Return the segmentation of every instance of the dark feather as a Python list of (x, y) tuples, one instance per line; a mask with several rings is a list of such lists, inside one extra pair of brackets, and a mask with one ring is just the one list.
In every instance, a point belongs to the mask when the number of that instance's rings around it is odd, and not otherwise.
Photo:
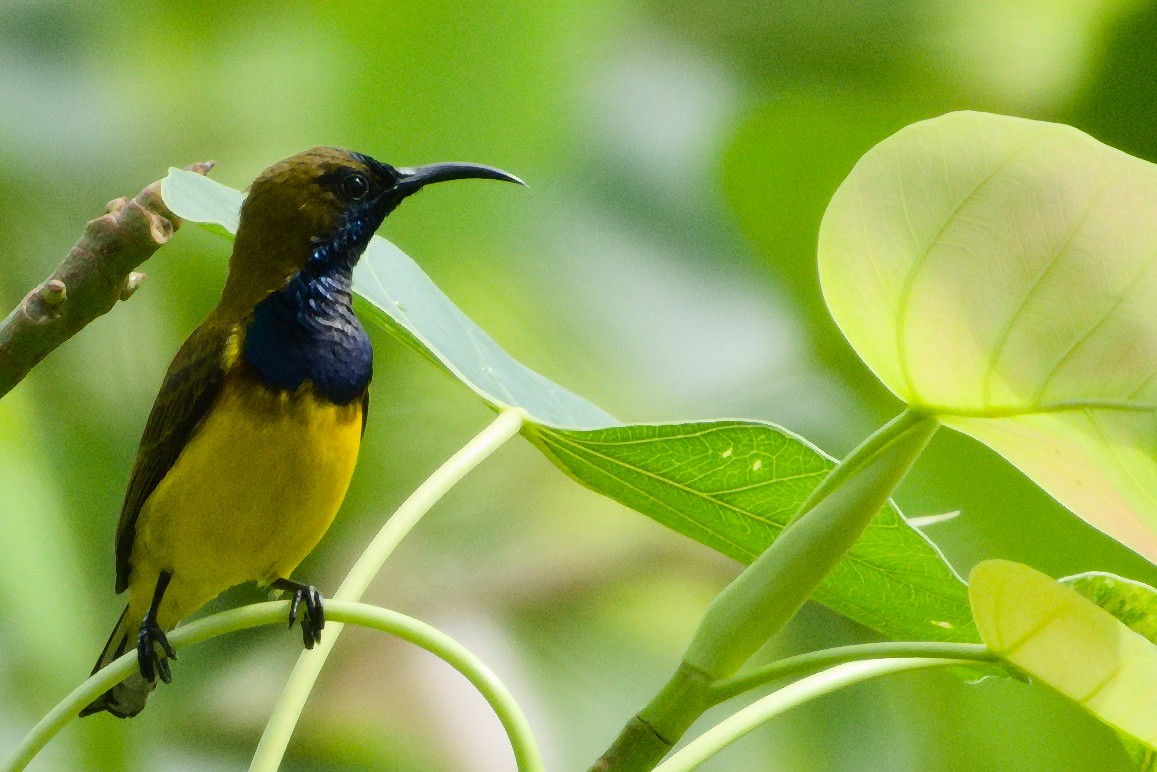
[(368, 388), (367, 388), (362, 397), (362, 409), (361, 416), (362, 420), (361, 435), (364, 437), (369, 411), (370, 399), (370, 394)]
[(116, 532), (116, 590), (119, 594), (127, 588), (131, 569), (130, 561), (135, 535), (136, 522), (142, 506), (174, 464), (221, 391), (229, 364), (225, 360), (226, 349), (234, 325), (209, 319), (190, 335), (169, 367), (147, 422), (134, 465)]

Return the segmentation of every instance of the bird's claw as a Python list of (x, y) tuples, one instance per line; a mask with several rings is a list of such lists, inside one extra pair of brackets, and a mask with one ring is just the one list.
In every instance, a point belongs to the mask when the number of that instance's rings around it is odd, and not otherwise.
[[(138, 665), (142, 677), (149, 682), (155, 681), (157, 677), (167, 685), (173, 680), (167, 659), (178, 659), (163, 630), (152, 620), (147, 618), (142, 624), (138, 635), (137, 650)], [(155, 650), (158, 644), (162, 650), (163, 656)]]
[(289, 625), (290, 629), (298, 619), (299, 608), (304, 604), (304, 613), (301, 617), (301, 627), (303, 638), (303, 643), (306, 649), (311, 649), (321, 640), (321, 632), (325, 624), (323, 599), (320, 593), (315, 587), (282, 581), (281, 585), (283, 589), (287, 589), (293, 592), (290, 604), (289, 619)]

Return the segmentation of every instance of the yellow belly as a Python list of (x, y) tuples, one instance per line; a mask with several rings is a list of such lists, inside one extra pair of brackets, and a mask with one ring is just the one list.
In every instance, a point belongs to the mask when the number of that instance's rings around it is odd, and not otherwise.
[(267, 583), (290, 574), (327, 531), (345, 495), (356, 461), (362, 428), (361, 403), (338, 407), (315, 398), (307, 386), (295, 394), (275, 393), (250, 381), (228, 382), (210, 414), (139, 512), (131, 560), (130, 604), (144, 612), (151, 599), (153, 587), (161, 570), (173, 576), (158, 616), (162, 627), (169, 627), (230, 587), (249, 580)]

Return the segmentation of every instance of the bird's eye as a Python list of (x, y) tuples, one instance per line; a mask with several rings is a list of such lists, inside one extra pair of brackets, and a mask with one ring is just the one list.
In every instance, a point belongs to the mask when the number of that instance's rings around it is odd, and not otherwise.
[(341, 188), (344, 195), (351, 201), (359, 201), (365, 197), (369, 191), (369, 185), (365, 176), (359, 173), (352, 173), (347, 175), (342, 179)]

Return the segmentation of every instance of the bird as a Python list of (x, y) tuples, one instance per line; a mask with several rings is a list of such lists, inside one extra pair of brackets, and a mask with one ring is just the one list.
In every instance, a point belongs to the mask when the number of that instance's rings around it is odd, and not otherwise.
[(116, 592), (128, 592), (127, 603), (95, 666), (93, 674), (134, 647), (139, 668), (80, 711), (82, 716), (105, 711), (122, 719), (139, 714), (159, 680), (170, 684), (175, 653), (165, 634), (227, 588), (250, 581), (290, 593), (289, 627), (299, 618), (306, 649), (319, 642), (324, 623), (324, 599), (315, 587), (291, 579), (292, 573), (330, 527), (351, 480), (368, 413), (373, 354), (368, 336), (353, 310), (352, 272), (376, 230), (402, 201), (431, 183), (472, 178), (525, 183), (500, 169), (473, 163), (446, 163), (398, 168), (350, 150), (317, 146), (272, 165), (252, 183), (242, 205), (227, 278), (218, 304), (184, 342), (167, 370), (143, 432), (115, 533)]

